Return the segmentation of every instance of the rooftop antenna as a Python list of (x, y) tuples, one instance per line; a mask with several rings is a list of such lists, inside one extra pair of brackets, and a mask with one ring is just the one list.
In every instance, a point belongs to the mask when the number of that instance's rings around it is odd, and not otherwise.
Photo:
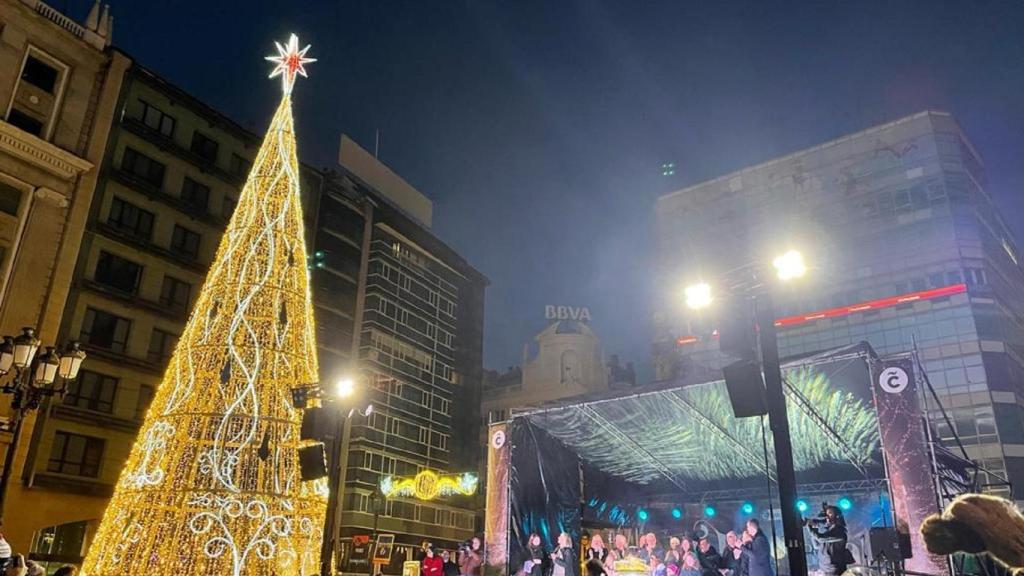
[(379, 160), (379, 154), (380, 134), (380, 130), (379, 128), (375, 130), (375, 135), (374, 158)]

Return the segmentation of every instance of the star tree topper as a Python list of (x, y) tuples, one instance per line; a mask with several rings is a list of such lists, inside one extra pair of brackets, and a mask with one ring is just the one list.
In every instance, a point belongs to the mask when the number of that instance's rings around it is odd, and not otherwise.
[(269, 79), (281, 75), (283, 90), (285, 94), (290, 94), (294, 85), (296, 75), (307, 77), (304, 65), (310, 63), (316, 62), (316, 59), (304, 57), (310, 46), (309, 45), (299, 50), (298, 36), (292, 33), (286, 46), (282, 46), (279, 42), (274, 42), (278, 52), (278, 56), (266, 56), (266, 60), (278, 64), (270, 74)]

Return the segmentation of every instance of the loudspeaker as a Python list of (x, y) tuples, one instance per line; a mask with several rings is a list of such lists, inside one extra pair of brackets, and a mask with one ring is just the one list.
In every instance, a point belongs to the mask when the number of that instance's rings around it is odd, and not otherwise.
[(900, 534), (894, 527), (872, 527), (869, 531), (869, 539), (871, 548), (872, 560), (877, 562), (882, 560), (895, 561), (910, 558), (910, 548), (909, 535)]
[(302, 481), (307, 481), (314, 480), (328, 476), (325, 447), (322, 443), (312, 444), (298, 449), (298, 454), (300, 469), (300, 476)]
[(743, 360), (754, 360), (756, 356), (756, 333), (751, 300), (743, 298), (731, 297), (722, 303), (718, 329), (719, 339), (719, 348), (722, 353)]
[(333, 421), (329, 412), (325, 408), (319, 407), (315, 407), (304, 410), (300, 431), (300, 438), (303, 440), (316, 440), (321, 441), (332, 439), (334, 434), (332, 428)]
[(735, 417), (740, 418), (764, 415), (768, 412), (765, 397), (765, 388), (760, 367), (756, 362), (744, 360), (729, 365), (722, 369), (730, 401)]

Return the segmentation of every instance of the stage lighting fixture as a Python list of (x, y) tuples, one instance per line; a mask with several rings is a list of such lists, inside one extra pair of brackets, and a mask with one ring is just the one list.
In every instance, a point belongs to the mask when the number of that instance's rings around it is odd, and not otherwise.
[(637, 515), (640, 521), (647, 521), (649, 517), (649, 515), (647, 511), (646, 510), (642, 508), (638, 510)]
[(711, 505), (707, 505), (704, 509), (704, 515), (707, 517), (713, 517), (716, 515), (716, 511), (715, 507)]
[(846, 497), (841, 497), (837, 502), (838, 507), (845, 512), (851, 509), (853, 504), (850, 498)]
[(796, 506), (799, 512), (803, 513), (807, 511), (809, 507), (808, 503), (804, 500), (799, 500), (796, 502)]
[(749, 502), (744, 502), (741, 508), (743, 513), (748, 515), (753, 514), (755, 508), (753, 504)]
[(778, 278), (783, 281), (786, 281), (804, 276), (807, 270), (802, 254), (798, 251), (794, 250), (790, 250), (785, 253), (777, 257), (773, 261), (773, 265), (776, 270)]
[(695, 310), (703, 309), (709, 307), (713, 301), (711, 288), (709, 284), (703, 282), (686, 287), (684, 291), (685, 302), (688, 308)]
[(682, 517), (682, 512), (680, 508), (673, 508), (671, 512), (673, 517), (676, 519), (681, 519)]

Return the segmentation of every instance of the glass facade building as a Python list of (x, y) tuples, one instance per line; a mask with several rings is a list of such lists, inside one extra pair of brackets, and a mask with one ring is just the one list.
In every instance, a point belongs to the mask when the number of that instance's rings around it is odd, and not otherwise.
[[(664, 286), (655, 317), (654, 366), (658, 380), (716, 378), (725, 359), (712, 336), (714, 319), (684, 309), (682, 291), (688, 283), (732, 277), (743, 267), (771, 266), (772, 257), (792, 247), (803, 251), (810, 267), (808, 278), (775, 289), (776, 316), (780, 318), (779, 345), (782, 357), (801, 355), (867, 340), (880, 355), (916, 351), (969, 456), (994, 474), (980, 479), (990, 491), (1010, 496), (1011, 489), (999, 477), (1009, 477), (1015, 500), (1024, 500), (1024, 273), (1017, 245), (990, 199), (982, 161), (954, 119), (944, 112), (924, 112), (663, 196), (656, 207), (660, 286)], [(936, 429), (942, 438), (952, 440), (953, 428), (935, 418)]]

